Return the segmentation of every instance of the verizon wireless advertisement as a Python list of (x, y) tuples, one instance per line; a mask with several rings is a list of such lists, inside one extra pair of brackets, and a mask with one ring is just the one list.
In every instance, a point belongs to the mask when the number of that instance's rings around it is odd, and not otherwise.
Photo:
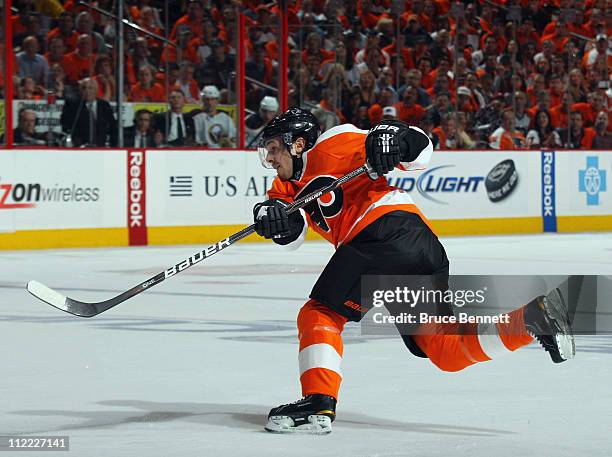
[(127, 207), (127, 194), (125, 186), (119, 185), (120, 180), (125, 174), (125, 151), (78, 150), (50, 151), (46, 150), (13, 150), (0, 153), (0, 230), (6, 232), (19, 230), (57, 229), (116, 227), (125, 226), (125, 219), (119, 210)]

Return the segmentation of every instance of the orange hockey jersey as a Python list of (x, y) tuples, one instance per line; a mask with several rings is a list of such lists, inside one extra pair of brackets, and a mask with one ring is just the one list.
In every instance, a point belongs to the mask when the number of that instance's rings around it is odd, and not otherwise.
[[(411, 197), (405, 191), (390, 186), (383, 176), (374, 181), (364, 174), (356, 178), (305, 206), (304, 211), (307, 223), (301, 237), (292, 244), (300, 244), (305, 237), (306, 227), (310, 227), (337, 247), (352, 240), (361, 230), (386, 213), (398, 210), (402, 210), (420, 214)], [(362, 166), (366, 161), (365, 140), (368, 131), (359, 129), (349, 123), (329, 129), (319, 137), (314, 147), (303, 155), (303, 172), (299, 181), (281, 181), (277, 176), (267, 194), (270, 199), (280, 199), (290, 202), (329, 184), (336, 179)], [(428, 145), (413, 162), (400, 164), (400, 168), (407, 171), (425, 168), (433, 151), (431, 140)], [(417, 127), (409, 127), (423, 133)]]

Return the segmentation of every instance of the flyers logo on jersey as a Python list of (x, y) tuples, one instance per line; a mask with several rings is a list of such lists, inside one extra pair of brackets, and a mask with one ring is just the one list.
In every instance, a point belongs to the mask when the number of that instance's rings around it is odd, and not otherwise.
[[(320, 228), (326, 232), (330, 232), (331, 229), (326, 220), (336, 216), (341, 212), (343, 205), (343, 192), (341, 188), (338, 188), (333, 191), (309, 203), (303, 207), (304, 211), (309, 214), (311, 220)], [(306, 195), (327, 186), (337, 179), (332, 176), (318, 176), (312, 180), (296, 195), (295, 200), (299, 199), (302, 195)]]

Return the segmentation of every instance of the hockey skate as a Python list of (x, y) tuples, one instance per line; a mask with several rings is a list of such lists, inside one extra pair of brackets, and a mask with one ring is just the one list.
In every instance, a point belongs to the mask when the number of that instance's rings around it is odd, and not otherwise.
[(526, 329), (541, 345), (549, 354), (554, 363), (560, 363), (575, 357), (575, 343), (566, 300), (560, 289), (555, 288), (546, 296), (540, 296), (530, 302), (525, 308), (524, 315)]
[(271, 410), (268, 417), (268, 422), (265, 427), (266, 431), (274, 433), (293, 433), (316, 434), (327, 434), (332, 431), (331, 424), (335, 418), (336, 399), (330, 396), (319, 394), (312, 394), (292, 403), (279, 406)]

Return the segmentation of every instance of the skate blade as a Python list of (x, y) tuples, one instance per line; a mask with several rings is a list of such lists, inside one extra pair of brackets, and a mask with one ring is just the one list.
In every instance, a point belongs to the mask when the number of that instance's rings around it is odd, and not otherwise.
[(323, 435), (331, 433), (332, 429), (331, 424), (331, 420), (328, 416), (322, 415), (312, 415), (308, 417), (308, 422), (298, 426), (294, 426), (294, 420), (287, 416), (273, 416), (268, 419), (268, 422), (265, 427), (265, 430), (272, 433), (287, 434), (304, 434)]
[(573, 332), (569, 319), (569, 313), (561, 292), (557, 289), (554, 289), (547, 297), (549, 302), (545, 306), (547, 314), (554, 319), (561, 329), (563, 333), (558, 333), (554, 335), (560, 355), (563, 361), (575, 358), (575, 344)]

